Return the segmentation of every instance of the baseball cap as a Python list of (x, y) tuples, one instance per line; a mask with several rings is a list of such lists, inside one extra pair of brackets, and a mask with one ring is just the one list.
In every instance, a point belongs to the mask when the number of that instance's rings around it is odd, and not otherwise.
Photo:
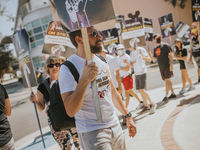
[(159, 34), (155, 34), (153, 37), (153, 39), (161, 38), (163, 36)]
[(178, 41), (182, 43), (182, 40), (180, 38), (176, 38), (175, 42)]
[(123, 49), (125, 49), (124, 45), (120, 44), (118, 44), (116, 50)]

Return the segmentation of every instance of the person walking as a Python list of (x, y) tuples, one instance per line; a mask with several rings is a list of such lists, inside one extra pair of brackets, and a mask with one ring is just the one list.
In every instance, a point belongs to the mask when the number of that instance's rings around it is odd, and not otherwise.
[[(58, 132), (54, 131), (52, 124), (47, 113), (48, 123), (48, 124), (51, 130), (51, 132), (54, 138), (59, 145), (62, 150), (67, 150), (65, 149), (72, 150), (72, 145), (74, 144), (77, 150), (80, 150), (80, 145), (78, 140), (78, 136), (76, 128), (72, 128), (67, 130), (65, 130)], [(45, 80), (49, 83), (49, 86), (52, 85), (50, 84), (56, 80), (58, 80), (59, 72), (60, 65), (65, 61), (58, 56), (49, 56), (49, 57), (46, 61), (44, 67), (46, 74), (48, 74), (51, 76)], [(37, 99), (34, 93), (33, 92), (30, 96), (30, 100), (31, 102), (35, 102), (37, 108), (40, 112), (44, 110), (45, 108), (45, 103), (47, 106), (47, 110), (50, 103), (50, 96), (48, 91), (46, 88), (44, 83), (45, 81), (41, 82), (43, 83), (40, 83), (37, 89)], [(73, 139), (73, 143), (71, 141)]]
[[(124, 64), (125, 63), (134, 69), (135, 77), (136, 91), (137, 89), (140, 93), (144, 103), (144, 107), (145, 106), (141, 112), (142, 113), (146, 112), (147, 110), (151, 114), (155, 113), (155, 108), (156, 110), (157, 105), (151, 101), (151, 99), (146, 91), (145, 92), (146, 84), (147, 72), (147, 68), (145, 62), (146, 61), (151, 62), (151, 59), (146, 51), (143, 47), (138, 47), (136, 48), (137, 43), (136, 42), (134, 47), (129, 50), (133, 51), (130, 53), (130, 63), (126, 60), (124, 60)], [(148, 105), (147, 100), (149, 101), (150, 105)]]
[[(173, 53), (171, 48), (167, 43), (161, 42), (161, 38), (162, 36), (158, 34), (155, 34), (153, 38), (156, 43), (157, 46), (154, 48), (154, 52), (153, 56), (149, 50), (149, 55), (153, 60), (157, 60), (158, 61), (158, 65), (160, 70), (160, 73), (162, 78), (165, 82), (166, 86), (166, 94), (163, 100), (163, 102), (168, 102), (168, 99), (175, 98), (176, 96), (173, 89), (172, 83), (170, 79), (172, 76), (173, 78)], [(171, 94), (168, 98), (168, 92), (171, 91)]]
[(0, 150), (13, 150), (15, 149), (14, 145), (14, 141), (11, 130), (10, 124), (7, 117), (11, 115), (11, 110), (10, 101), (7, 93), (6, 90), (2, 84), (0, 82)]
[[(111, 78), (110, 77), (109, 67), (106, 62), (104, 57), (97, 54), (101, 53), (102, 47), (102, 39), (101, 32), (94, 26), (92, 26), (87, 28), (89, 43), (91, 48), (91, 52), (93, 61), (89, 64), (86, 63), (86, 57), (82, 35), (80, 30), (75, 31), (70, 33), (70, 39), (72, 43), (76, 48), (76, 54), (72, 55), (68, 59), (75, 67), (79, 75), (79, 82), (77, 83), (67, 66), (62, 65), (60, 69), (59, 78), (59, 84), (62, 97), (67, 113), (71, 117), (75, 117), (79, 140), (81, 147), (85, 150), (124, 150), (126, 149), (124, 136), (120, 125), (114, 109), (114, 106), (125, 116), (127, 125), (129, 132), (129, 137), (134, 137), (136, 133), (136, 127), (131, 116), (131, 113), (127, 110), (122, 101), (120, 95), (114, 86)], [(100, 102), (99, 105), (95, 105), (92, 92), (91, 83), (89, 83), (96, 79), (98, 93)], [(100, 108), (101, 112), (102, 120), (98, 121), (95, 110), (95, 106)]]
[(40, 67), (37, 67), (36, 75), (38, 84), (42, 83), (42, 82), (44, 79), (44, 73), (41, 69)]
[(195, 23), (192, 23), (191, 28), (191, 38), (190, 36), (192, 47), (190, 53), (190, 60), (192, 63), (192, 56), (193, 56), (196, 62), (198, 68), (197, 73), (198, 71), (198, 82), (200, 82), (200, 50), (199, 43), (200, 37), (198, 35), (199, 30), (198, 32), (198, 26), (197, 22), (193, 22)]
[[(187, 59), (186, 61), (187, 57), (187, 49), (185, 49), (181, 39), (177, 38), (175, 41), (175, 45), (176, 51), (174, 57), (175, 58), (179, 61), (181, 73), (183, 87), (181, 91), (178, 93), (183, 94), (188, 91), (194, 90), (196, 88), (193, 85), (191, 80), (189, 76), (188, 77), (188, 72), (186, 63)], [(189, 87), (187, 91), (186, 90), (186, 81), (188, 81), (190, 86)]]

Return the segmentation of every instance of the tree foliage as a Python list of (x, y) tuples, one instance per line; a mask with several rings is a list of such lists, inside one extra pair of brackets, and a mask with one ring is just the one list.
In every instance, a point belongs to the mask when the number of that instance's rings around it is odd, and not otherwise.
[(5, 74), (4, 73), (12, 70), (11, 67), (12, 64), (15, 59), (14, 58), (11, 52), (13, 50), (9, 50), (9, 45), (7, 44), (0, 44), (0, 78), (3, 78), (1, 77)]
[(11, 0), (0, 0), (0, 16), (6, 16), (7, 17), (9, 21), (14, 21), (15, 18), (14, 18), (12, 14), (8, 11), (6, 5), (7, 7), (7, 2)]
[(164, 0), (165, 2), (169, 2), (171, 4), (175, 7), (178, 6), (183, 9), (185, 8), (185, 3), (188, 1), (186, 0)]

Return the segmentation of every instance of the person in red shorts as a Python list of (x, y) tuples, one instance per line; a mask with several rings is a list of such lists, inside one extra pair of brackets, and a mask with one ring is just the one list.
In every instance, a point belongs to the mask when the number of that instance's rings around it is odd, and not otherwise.
[[(157, 45), (154, 49), (154, 52), (153, 57), (150, 51), (149, 52), (150, 57), (153, 59), (158, 61), (158, 64), (160, 71), (161, 76), (164, 81), (165, 81), (166, 85), (166, 95), (163, 100), (163, 102), (168, 102), (168, 99), (173, 98), (177, 97), (176, 96), (173, 90), (172, 83), (170, 79), (172, 76), (173, 78), (173, 53), (171, 48), (167, 43), (161, 42), (161, 38), (162, 36), (158, 34), (155, 34), (153, 38)], [(168, 98), (168, 93), (171, 89), (171, 94)]]
[[(134, 97), (140, 102), (136, 109), (140, 109), (140, 108), (144, 107), (143, 101), (140, 100), (138, 96), (133, 90), (133, 80), (130, 69), (129, 64), (128, 66), (125, 62), (124, 64), (124, 60), (127, 60), (130, 64), (130, 57), (129, 55), (125, 53), (125, 47), (121, 44), (120, 43), (117, 47), (116, 51), (118, 55), (117, 58), (118, 62), (120, 66), (120, 75), (122, 79), (122, 82), (124, 86), (126, 99), (126, 108), (127, 108), (129, 103), (130, 97), (129, 93), (130, 94)], [(125, 119), (123, 119), (123, 123), (121, 124), (126, 125)]]

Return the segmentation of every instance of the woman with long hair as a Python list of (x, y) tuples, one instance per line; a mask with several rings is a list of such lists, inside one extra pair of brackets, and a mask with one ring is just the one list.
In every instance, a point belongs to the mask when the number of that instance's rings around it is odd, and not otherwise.
[[(48, 123), (51, 130), (51, 132), (54, 138), (57, 142), (61, 148), (63, 150), (71, 150), (74, 142), (74, 144), (77, 150), (80, 150), (80, 145), (78, 140), (78, 136), (76, 128), (72, 128), (67, 130), (65, 130), (58, 132), (54, 131), (50, 120), (47, 113), (48, 121)], [(53, 81), (58, 80), (60, 66), (65, 60), (58, 56), (50, 56), (46, 61), (44, 67), (45, 72), (46, 72), (50, 77), (46, 79), (48, 82), (50, 86), (52, 82)], [(37, 89), (37, 99), (33, 92), (30, 96), (30, 100), (31, 102), (35, 102), (37, 108), (40, 112), (44, 110), (45, 108), (45, 103), (47, 106), (48, 107), (50, 103), (49, 101), (50, 97), (49, 93), (44, 84), (44, 80), (42, 83), (40, 83)], [(72, 142), (71, 143), (72, 139), (73, 139), (73, 143)]]
[[(189, 76), (188, 77), (188, 72), (186, 63), (187, 59), (187, 49), (185, 49), (183, 44), (181, 40), (182, 39), (177, 38), (175, 41), (175, 46), (176, 50), (174, 58), (177, 58), (175, 59), (179, 60), (180, 67), (182, 79), (183, 88), (182, 89), (182, 90), (178, 93), (183, 94), (188, 91), (194, 90), (196, 88), (193, 85), (191, 80)], [(187, 91), (186, 90), (186, 81), (188, 81), (190, 86), (189, 87)]]

